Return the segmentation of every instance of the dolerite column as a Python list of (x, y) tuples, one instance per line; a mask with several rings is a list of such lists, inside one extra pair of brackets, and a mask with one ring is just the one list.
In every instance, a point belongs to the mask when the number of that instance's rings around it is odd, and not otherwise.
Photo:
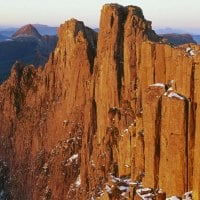
[(144, 187), (148, 187), (157, 188), (158, 180), (158, 172), (159, 150), (159, 134), (160, 128), (159, 129), (160, 120), (161, 95), (164, 94), (165, 90), (165, 85), (163, 84), (154, 84), (149, 86), (146, 90), (144, 94), (145, 94), (143, 100), (143, 119), (144, 131), (145, 161), (145, 175), (144, 179), (143, 184)]
[(168, 196), (172, 195), (176, 195), (181, 196), (187, 189), (187, 145), (187, 127), (188, 103), (186, 98), (174, 92), (173, 92), (163, 95), (162, 100), (161, 122), (160, 143), (160, 150), (159, 173), (159, 188), (161, 188), (166, 192)]
[(200, 57), (199, 55), (196, 59), (195, 74), (194, 78), (195, 78), (194, 99), (194, 100), (196, 103), (196, 117), (195, 136), (195, 140), (194, 155), (193, 174), (193, 189), (192, 187), (193, 193), (193, 199), (195, 200), (199, 200), (200, 198), (200, 122), (199, 124), (200, 120), (200, 80), (199, 76), (200, 72), (200, 64), (199, 59), (200, 61)]

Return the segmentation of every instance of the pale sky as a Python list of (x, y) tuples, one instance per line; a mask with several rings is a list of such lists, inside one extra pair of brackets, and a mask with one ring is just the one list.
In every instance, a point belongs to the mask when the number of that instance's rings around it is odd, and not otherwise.
[(0, 0), (0, 26), (19, 26), (24, 25), (30, 23), (38, 23), (45, 24), (53, 26), (58, 26), (66, 20), (71, 18), (75, 18), (84, 22), (88, 26), (93, 27), (98, 27), (99, 23), (100, 11), (103, 4), (108, 3), (118, 3), (125, 6), (128, 5), (136, 5), (142, 7), (145, 18), (153, 22), (153, 27), (166, 27), (179, 28), (200, 29), (200, 0), (117, 0), (111, 1), (107, 0)]

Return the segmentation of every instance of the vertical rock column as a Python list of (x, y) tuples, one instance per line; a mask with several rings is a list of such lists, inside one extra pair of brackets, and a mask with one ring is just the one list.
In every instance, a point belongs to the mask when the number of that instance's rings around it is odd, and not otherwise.
[[(194, 96), (195, 96), (194, 100), (197, 104), (196, 105), (196, 121), (195, 134), (195, 138), (194, 155), (194, 159), (193, 176), (193, 199), (195, 200), (199, 200), (200, 198), (200, 144), (200, 122), (199, 124), (200, 118), (200, 81), (199, 77), (200, 71), (200, 64), (198, 61), (195, 67), (195, 85)], [(200, 55), (198, 58), (200, 59)]]
[(139, 77), (141, 81), (141, 85), (142, 95), (144, 95), (145, 90), (149, 85), (154, 83), (155, 81), (155, 44), (149, 43), (151, 42), (143, 42), (141, 48), (141, 62), (140, 67), (141, 65), (139, 72), (140, 76)]
[(155, 47), (155, 55), (156, 53), (155, 58), (155, 82), (158, 83), (165, 83), (166, 81), (165, 82), (166, 75), (165, 58), (165, 44), (163, 44), (157, 43)]
[(108, 118), (108, 112), (109, 108), (114, 107), (119, 107), (119, 100), (121, 83), (122, 69), (122, 53), (123, 49), (122, 45), (123, 37), (123, 30), (122, 26), (124, 19), (124, 10), (121, 6), (114, 4), (106, 4), (103, 8), (101, 12), (100, 30), (98, 38), (97, 56), (96, 63), (96, 69), (95, 92), (95, 97), (97, 105), (97, 125), (98, 123), (97, 131), (98, 141), (100, 144), (105, 134), (106, 129), (109, 123)]
[(131, 161), (132, 151), (134, 151), (134, 147), (132, 144), (132, 140), (134, 140), (135, 132), (135, 127), (136, 126), (132, 125), (127, 129), (126, 129), (122, 132), (121, 137), (119, 141), (119, 156), (118, 165), (119, 177), (124, 176), (129, 176), (131, 173)]
[(162, 95), (165, 91), (165, 85), (163, 84), (155, 84), (150, 86), (149, 86), (147, 90), (145, 91), (145, 95), (143, 99), (143, 117), (144, 131), (145, 153), (145, 177), (143, 183), (144, 186), (147, 187), (157, 188), (158, 180), (158, 176), (159, 154), (159, 137), (160, 137), (159, 133), (160, 129), (161, 105), (161, 97)]
[(132, 157), (131, 174), (131, 179), (134, 180), (141, 181), (142, 176), (144, 172), (144, 137), (143, 124), (142, 113), (141, 113), (136, 116), (136, 130), (134, 138), (133, 136), (131, 141), (132, 151)]
[(187, 189), (187, 183), (188, 179), (187, 174), (187, 127), (188, 103), (185, 98), (176, 93), (172, 92), (162, 97), (162, 102), (161, 121), (160, 144), (159, 179), (159, 188), (162, 188), (169, 195), (176, 195), (181, 196)]

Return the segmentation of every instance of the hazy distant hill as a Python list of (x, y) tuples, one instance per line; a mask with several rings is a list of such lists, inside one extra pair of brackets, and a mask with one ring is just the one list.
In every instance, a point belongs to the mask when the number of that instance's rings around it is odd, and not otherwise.
[(7, 78), (10, 72), (12, 65), (17, 61), (15, 60), (21, 61), (27, 64), (34, 64), (35, 66), (44, 65), (48, 59), (49, 55), (54, 49), (57, 43), (57, 36), (50, 36), (46, 35), (44, 36), (40, 35), (38, 31), (33, 26), (29, 24), (21, 28), (14, 33), (12, 38), (11, 39), (6, 41), (0, 42), (0, 83)]
[(33, 24), (33, 25), (38, 31), (41, 35), (57, 35), (57, 31), (58, 27), (53, 27), (45, 25), (39, 24)]
[(193, 39), (199, 44), (200, 44), (200, 35), (192, 35)]
[(12, 39), (16, 39), (20, 37), (32, 37), (38, 39), (38, 40), (42, 38), (40, 37), (42, 37), (38, 31), (33, 25), (29, 24), (27, 25), (26, 25), (17, 30), (12, 36)]
[(187, 33), (193, 35), (200, 35), (200, 28), (182, 28), (184, 29), (174, 28), (167, 27), (165, 28), (154, 28), (154, 30), (155, 30), (157, 34), (170, 34), (172, 33), (183, 34)]
[(0, 34), (5, 37), (8, 38), (9, 38), (19, 29), (17, 28), (1, 28), (0, 30)]
[[(183, 36), (188, 34), (191, 35), (195, 42), (198, 42), (196, 43), (200, 44), (200, 29), (192, 29), (186, 30), (180, 29), (170, 28), (166, 28), (158, 29), (160, 28), (155, 28), (156, 33), (160, 35), (161, 35), (165, 34), (164, 35), (168, 34), (171, 35), (175, 35), (175, 34), (177, 35), (172, 37), (174, 38), (171, 40), (175, 39), (176, 36), (179, 41), (181, 36), (182, 37), (185, 37)], [(188, 40), (187, 35), (185, 39)], [(192, 38), (188, 39), (191, 40), (191, 39)]]
[[(57, 27), (53, 27), (45, 25), (39, 24), (33, 24), (33, 25), (41, 35), (57, 35)], [(20, 28), (11, 27), (13, 28), (0, 28), (0, 38), (2, 35), (2, 39), (4, 36), (4, 39), (7, 39), (12, 37), (12, 35)]]
[(176, 45), (180, 45), (189, 43), (193, 43), (196, 44), (196, 42), (190, 34), (179, 34), (173, 33), (171, 34), (162, 34), (161, 36), (166, 39), (169, 43)]
[(168, 28), (162, 28), (160, 29), (155, 29), (156, 33), (159, 34), (170, 34), (174, 33), (179, 34), (183, 34), (189, 31), (180, 30), (182, 29)]
[(6, 39), (7, 39), (7, 37), (3, 35), (0, 34), (0, 42)]

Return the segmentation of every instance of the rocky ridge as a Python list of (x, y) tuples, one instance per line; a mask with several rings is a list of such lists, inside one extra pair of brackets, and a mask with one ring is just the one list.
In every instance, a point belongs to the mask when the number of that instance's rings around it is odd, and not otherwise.
[[(5, 179), (0, 189), (9, 199), (99, 199), (103, 200), (112, 199), (166, 199), (166, 196), (181, 196), (186, 192), (192, 190), (194, 200), (200, 199), (199, 178), (199, 128), (198, 119), (200, 115), (199, 110), (199, 79), (200, 61), (199, 46), (194, 45), (175, 48), (163, 43), (151, 28), (151, 23), (145, 19), (140, 8), (133, 6), (124, 7), (117, 4), (105, 4), (101, 12), (100, 30), (98, 35), (92, 30), (84, 26), (83, 22), (72, 19), (61, 25), (58, 32), (59, 39), (56, 49), (51, 55), (44, 69), (31, 66), (26, 66), (18, 62), (13, 67), (10, 78), (0, 86), (0, 155)], [(189, 198), (190, 194), (186, 194), (185, 198)]]

